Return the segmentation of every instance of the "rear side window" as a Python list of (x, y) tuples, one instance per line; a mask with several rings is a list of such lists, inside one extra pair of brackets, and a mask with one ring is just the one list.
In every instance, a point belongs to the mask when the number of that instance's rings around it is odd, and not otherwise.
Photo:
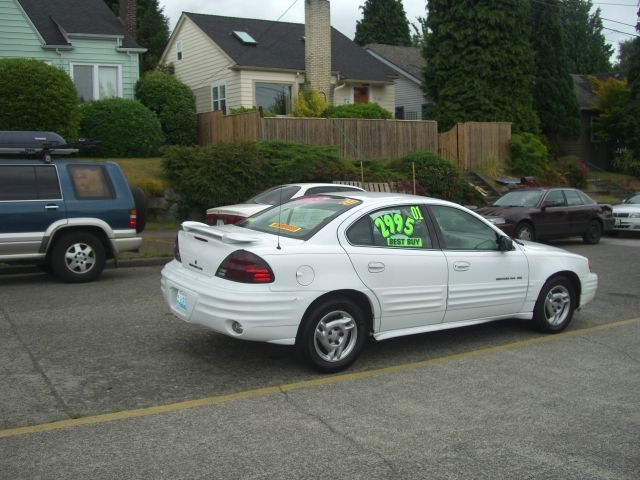
[(62, 198), (56, 170), (54, 165), (0, 165), (0, 201), (37, 200), (58, 200)]
[(86, 200), (90, 200), (111, 199), (115, 198), (114, 190), (104, 167), (100, 165), (68, 165), (68, 169), (75, 193), (77, 199)]

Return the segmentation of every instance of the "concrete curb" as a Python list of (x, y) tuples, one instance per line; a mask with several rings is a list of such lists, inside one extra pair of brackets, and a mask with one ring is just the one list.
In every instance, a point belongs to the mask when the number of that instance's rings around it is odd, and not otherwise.
[[(153, 257), (151, 258), (140, 258), (122, 259), (118, 260), (118, 268), (142, 267), (163, 265), (173, 260), (173, 257)], [(0, 266), (0, 276), (5, 275), (22, 274), (39, 273), (43, 273), (43, 270), (34, 265), (8, 265), (6, 266)], [(111, 260), (107, 262), (105, 269), (115, 269), (116, 267), (114, 262)]]

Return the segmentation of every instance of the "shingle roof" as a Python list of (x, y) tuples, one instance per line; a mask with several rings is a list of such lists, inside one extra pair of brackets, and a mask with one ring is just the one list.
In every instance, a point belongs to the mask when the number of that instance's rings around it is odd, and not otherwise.
[(422, 55), (420, 48), (380, 44), (367, 44), (364, 48), (370, 50), (392, 63), (401, 69), (422, 81), (426, 65), (426, 61)]
[(47, 45), (65, 46), (70, 45), (60, 29), (69, 34), (79, 34), (124, 36), (123, 43), (123, 48), (142, 48), (127, 33), (123, 25), (103, 0), (18, 0), (24, 10), (44, 40)]
[[(304, 25), (300, 24), (190, 13), (184, 12), (188, 17), (240, 66), (305, 71), (304, 33)], [(338, 71), (345, 79), (353, 80), (391, 82), (396, 75), (394, 71), (377, 60), (333, 27), (331, 31), (332, 53), (332, 71)], [(232, 31), (247, 31), (257, 42), (256, 46), (245, 45), (232, 35)]]
[(621, 77), (618, 75), (607, 73), (603, 74), (584, 75), (572, 74), (571, 76), (573, 80), (576, 97), (581, 110), (593, 110), (598, 98), (593, 91), (593, 85), (589, 77), (594, 77), (600, 80), (605, 80), (612, 77), (617, 78)]

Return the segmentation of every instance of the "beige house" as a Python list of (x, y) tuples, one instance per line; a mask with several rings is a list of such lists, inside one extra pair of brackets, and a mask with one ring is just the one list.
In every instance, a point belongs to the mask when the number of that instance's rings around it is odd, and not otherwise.
[(219, 110), (228, 113), (231, 108), (256, 106), (278, 115), (285, 115), (291, 112), (292, 102), (305, 83), (324, 94), (329, 103), (336, 105), (355, 103), (377, 103), (393, 113), (395, 108), (394, 71), (375, 58), (329, 25), (329, 2), (325, 0), (306, 0), (305, 25), (290, 23), (189, 13), (183, 12), (160, 60), (161, 64), (173, 64), (176, 76), (194, 91), (198, 113)]

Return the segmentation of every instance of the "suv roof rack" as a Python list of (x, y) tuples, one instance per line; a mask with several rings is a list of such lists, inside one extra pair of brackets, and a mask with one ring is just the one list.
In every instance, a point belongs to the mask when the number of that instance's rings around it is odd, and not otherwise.
[(55, 132), (31, 131), (0, 131), (0, 155), (28, 155), (41, 156), (44, 161), (51, 162), (51, 155), (67, 155), (79, 152), (78, 145), (72, 144), (67, 144), (64, 138)]

